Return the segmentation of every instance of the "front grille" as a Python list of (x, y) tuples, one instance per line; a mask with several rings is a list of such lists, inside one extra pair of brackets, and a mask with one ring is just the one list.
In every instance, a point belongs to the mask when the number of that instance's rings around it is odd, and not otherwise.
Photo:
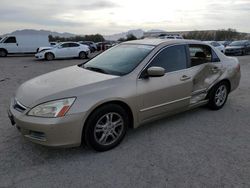
[(13, 107), (14, 109), (20, 112), (24, 112), (27, 108), (15, 99)]

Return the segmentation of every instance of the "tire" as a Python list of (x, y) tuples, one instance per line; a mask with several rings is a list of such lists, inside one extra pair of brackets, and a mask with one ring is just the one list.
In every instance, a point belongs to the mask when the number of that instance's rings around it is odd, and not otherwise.
[(209, 100), (208, 107), (213, 110), (218, 110), (222, 108), (226, 102), (228, 97), (229, 91), (229, 87), (227, 82), (224, 81), (217, 84), (217, 85), (213, 87), (211, 91), (209, 96)]
[(85, 144), (89, 147), (97, 151), (106, 151), (111, 149), (115, 147), (120, 144), (120, 143), (123, 139), (126, 133), (129, 123), (129, 117), (126, 111), (121, 106), (114, 104), (109, 104), (102, 106), (94, 111), (90, 116), (87, 121), (84, 128), (83, 137)]
[(54, 59), (54, 54), (49, 52), (45, 54), (45, 59), (48, 61), (50, 61)]
[(242, 50), (241, 54), (243, 57), (246, 53), (246, 51), (244, 50)]
[(87, 54), (84, 52), (80, 52), (79, 54), (79, 58), (82, 59), (86, 59), (87, 58)]
[(6, 57), (7, 55), (7, 51), (3, 49), (1, 49), (0, 52), (0, 57)]

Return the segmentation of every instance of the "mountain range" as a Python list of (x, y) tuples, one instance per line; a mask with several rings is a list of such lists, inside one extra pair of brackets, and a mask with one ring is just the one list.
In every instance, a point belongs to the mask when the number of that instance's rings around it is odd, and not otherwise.
[[(17, 30), (13, 32), (6, 34), (2, 35), (2, 37), (8, 35), (47, 35), (45, 36), (51, 35), (55, 37), (56, 36), (63, 37), (67, 38), (76, 36), (77, 34), (70, 33), (66, 32), (62, 33), (46, 30), (37, 30), (29, 29), (26, 29), (22, 30)], [(144, 32), (146, 32), (141, 29), (137, 29), (135, 30), (130, 30), (126, 32), (117, 33), (117, 34), (108, 35), (104, 35), (105, 40), (117, 40), (121, 38), (126, 38), (128, 34), (132, 34), (138, 38), (141, 38), (144, 34)], [(158, 32), (163, 30), (150, 30), (147, 32)]]
[(7, 34), (5, 34), (2, 36), (9, 35), (47, 35), (45, 36), (51, 35), (55, 37), (56, 36), (63, 37), (67, 38), (76, 36), (76, 34), (74, 34), (66, 32), (63, 33), (55, 32), (47, 30), (37, 30), (29, 29), (26, 29), (22, 30), (17, 30)]

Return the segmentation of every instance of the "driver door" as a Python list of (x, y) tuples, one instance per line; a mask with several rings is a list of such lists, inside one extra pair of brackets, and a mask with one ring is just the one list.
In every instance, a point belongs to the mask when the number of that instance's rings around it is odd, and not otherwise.
[(5, 48), (7, 49), (8, 53), (22, 53), (22, 51), (19, 45), (16, 40), (16, 37), (11, 37), (13, 36), (9, 37), (3, 42)]
[(60, 45), (56, 50), (56, 57), (59, 58), (65, 58), (69, 57), (70, 53), (70, 48), (69, 43), (64, 43)]
[(187, 109), (189, 105), (191, 96), (192, 86), (191, 74), (187, 68), (187, 58), (186, 49), (187, 49), (185, 45), (174, 45), (176, 46), (167, 47), (161, 50), (154, 58), (149, 64), (146, 68), (145, 71), (150, 67), (155, 66), (164, 68), (166, 72), (164, 76), (160, 77), (139, 78), (137, 82), (137, 90), (139, 102), (139, 121), (142, 122), (149, 120), (155, 117), (163, 115), (167, 113), (169, 114), (181, 110)]

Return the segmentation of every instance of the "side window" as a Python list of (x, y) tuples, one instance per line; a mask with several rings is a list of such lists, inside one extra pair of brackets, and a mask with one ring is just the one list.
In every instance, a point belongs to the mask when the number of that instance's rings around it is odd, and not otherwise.
[(170, 72), (179, 70), (184, 69), (187, 67), (187, 60), (186, 53), (186, 49), (184, 45), (178, 45), (176, 46), (168, 47), (161, 51), (152, 61), (150, 65), (150, 67), (155, 66), (162, 67), (167, 71), (165, 72)]
[(216, 47), (220, 46), (220, 44), (216, 42), (212, 42), (212, 44), (211, 42), (212, 46)]
[(206, 45), (196, 44), (192, 44), (190, 45), (189, 46), (190, 57), (191, 63), (191, 67), (194, 66), (200, 65), (205, 63), (214, 62), (219, 62), (220, 60), (219, 58), (212, 48)]
[(68, 48), (69, 47), (69, 43), (65, 43), (60, 46), (63, 48)]
[(212, 52), (210, 47), (206, 45), (200, 45), (192, 44), (190, 45), (189, 46), (190, 57), (191, 63), (191, 67), (194, 66), (195, 66), (210, 62), (212, 61), (212, 56), (211, 52)]
[(212, 53), (212, 62), (220, 62), (220, 60), (216, 53), (215, 54), (214, 50), (211, 49)]
[(70, 43), (70, 45), (68, 46), (73, 47), (78, 47), (79, 45), (75, 43)]
[(6, 39), (4, 43), (16, 43), (16, 38), (14, 37), (10, 37)]

